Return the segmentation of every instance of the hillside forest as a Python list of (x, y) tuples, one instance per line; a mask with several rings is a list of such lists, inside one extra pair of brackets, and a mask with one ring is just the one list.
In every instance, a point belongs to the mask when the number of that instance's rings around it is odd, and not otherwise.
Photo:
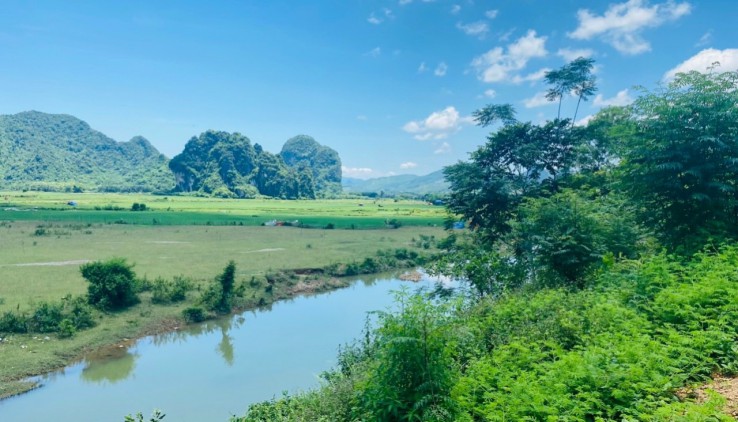
[(279, 154), (271, 154), (242, 134), (217, 131), (207, 131), (187, 141), (184, 151), (170, 160), (158, 152), (146, 138), (138, 136), (127, 142), (119, 143), (94, 130), (85, 122), (69, 115), (55, 115), (33, 111), (9, 115), (0, 115), (0, 188), (8, 190), (127, 192), (183, 192), (198, 195), (232, 198), (248, 198), (264, 196), (288, 199), (330, 197), (341, 193), (341, 160), (336, 151), (317, 142), (311, 136), (299, 135), (287, 140)]
[[(738, 220), (738, 74), (715, 67), (709, 73), (683, 73), (656, 90), (644, 90), (631, 106), (605, 108), (584, 124), (576, 124), (576, 116), (555, 115), (543, 123), (519, 122), (511, 104), (490, 104), (473, 114), (478, 124), (492, 129), (486, 141), (465, 160), (444, 169), (450, 188), (448, 212), (469, 222), (472, 231), (452, 233), (439, 245), (445, 249), (430, 271), (459, 280), (458, 287), (439, 285), (433, 292), (398, 291), (395, 309), (376, 313), (361, 338), (339, 350), (336, 368), (323, 373), (321, 388), (252, 405), (248, 414), (233, 421), (525, 421), (731, 421), (723, 396), (701, 386), (718, 376), (732, 377), (738, 370)], [(549, 101), (587, 102), (597, 90), (592, 60), (581, 58), (546, 74)]]

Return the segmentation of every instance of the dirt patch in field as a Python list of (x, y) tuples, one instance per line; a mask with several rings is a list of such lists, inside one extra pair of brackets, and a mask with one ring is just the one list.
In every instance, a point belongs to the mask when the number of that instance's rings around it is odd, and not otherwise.
[(686, 389), (679, 391), (677, 395), (681, 398), (694, 398), (697, 402), (702, 403), (708, 400), (707, 390), (711, 390), (718, 393), (726, 399), (726, 404), (722, 411), (735, 418), (738, 419), (738, 378), (731, 378), (719, 376), (715, 376), (712, 382), (692, 389)]
[(92, 261), (85, 259), (79, 260), (58, 261), (54, 262), (46, 262), (28, 263), (12, 264), (0, 265), (1, 266), (28, 267), (35, 266), (60, 266), (75, 265), (79, 265), (87, 263)]
[(243, 252), (246, 253), (265, 253), (272, 252), (283, 251), (286, 249), (282, 248), (266, 248), (262, 249), (249, 251)]
[(158, 244), (189, 244), (192, 242), (182, 241), (168, 241), (165, 240), (161, 241), (148, 241), (145, 243)]

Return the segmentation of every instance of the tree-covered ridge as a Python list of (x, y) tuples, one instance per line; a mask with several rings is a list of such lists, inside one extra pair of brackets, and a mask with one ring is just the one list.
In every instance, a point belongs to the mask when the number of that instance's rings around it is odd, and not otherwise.
[[(314, 199), (319, 191), (313, 174), (322, 175), (330, 170), (318, 165), (320, 161), (308, 153), (301, 155), (291, 155), (295, 167), (288, 166), (280, 155), (272, 154), (266, 151), (258, 144), (252, 144), (248, 138), (240, 134), (214, 131), (207, 131), (188, 141), (183, 152), (172, 159), (168, 165), (176, 177), (176, 190), (183, 192), (197, 192), (224, 197), (232, 197), (247, 198), (262, 195), (287, 199)], [(324, 189), (329, 189), (333, 180), (323, 178)], [(308, 159), (316, 162), (313, 166), (307, 164)], [(340, 161), (335, 154), (339, 164), (339, 184), (340, 182)], [(318, 150), (316, 155), (322, 154)]]
[(341, 180), (342, 174), (340, 157), (336, 151), (329, 147), (320, 144), (312, 137), (305, 135), (299, 135), (287, 140), (279, 154), (287, 166), (299, 172), (306, 168), (310, 170), (315, 186), (316, 192), (325, 193), (337, 194), (341, 192)]
[(75, 187), (85, 189), (107, 191), (162, 191), (170, 189), (174, 184), (174, 179), (167, 167), (167, 158), (161, 154), (144, 137), (136, 137), (127, 142), (119, 143), (94, 130), (85, 122), (69, 115), (48, 114), (34, 111), (0, 116), (0, 186), (4, 189), (22, 189), (63, 190)]
[(396, 194), (413, 194), (417, 195), (434, 194), (443, 194), (448, 192), (448, 183), (446, 182), (442, 169), (422, 176), (408, 174), (382, 177), (363, 180), (346, 178), (342, 182), (344, 190), (348, 192), (359, 193), (367, 193), (371, 192), (375, 193)]

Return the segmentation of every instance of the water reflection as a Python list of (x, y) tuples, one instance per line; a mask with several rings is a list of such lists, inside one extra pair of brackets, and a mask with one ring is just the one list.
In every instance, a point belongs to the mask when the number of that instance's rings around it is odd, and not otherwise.
[(133, 373), (136, 365), (136, 359), (140, 356), (136, 353), (132, 353), (126, 348), (115, 348), (105, 352), (103, 356), (96, 356), (85, 359), (85, 366), (81, 372), (80, 377), (83, 381), (91, 383), (107, 383), (114, 384), (127, 378)]

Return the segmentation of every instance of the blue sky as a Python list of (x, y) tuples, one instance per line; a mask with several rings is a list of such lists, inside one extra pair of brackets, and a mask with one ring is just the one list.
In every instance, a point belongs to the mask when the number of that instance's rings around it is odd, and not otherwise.
[[(141, 134), (169, 157), (181, 152), (187, 140), (207, 129), (237, 131), (276, 153), (287, 138), (305, 133), (340, 152), (346, 176), (363, 178), (406, 173), (425, 174), (464, 158), (484, 141), (488, 130), (473, 126), (469, 114), (488, 103), (512, 103), (521, 119), (538, 122), (555, 116), (556, 106), (541, 100), (542, 74), (582, 54), (596, 59), (599, 94), (581, 109), (577, 121), (610, 104), (626, 104), (638, 95), (633, 85), (655, 88), (675, 70), (701, 69), (718, 59), (724, 70), (738, 70), (738, 2), (734, 0), (673, 0), (585, 1), (563, 0), (474, 0), (308, 1), (288, 0), (250, 1), (4, 1), (0, 18), (0, 114), (10, 114), (28, 110), (73, 114), (119, 142)], [(575, 101), (568, 100), (562, 114), (571, 117)]]

